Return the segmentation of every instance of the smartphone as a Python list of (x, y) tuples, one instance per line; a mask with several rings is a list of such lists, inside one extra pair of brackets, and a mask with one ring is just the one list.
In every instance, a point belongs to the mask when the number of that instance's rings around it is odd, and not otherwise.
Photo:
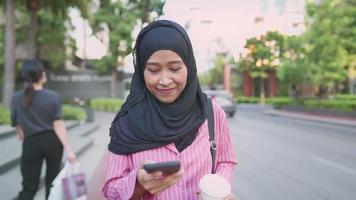
[(178, 161), (167, 161), (169, 162), (164, 162), (154, 163), (144, 164), (143, 168), (145, 169), (147, 173), (151, 173), (157, 171), (162, 171), (163, 174), (166, 175), (172, 174), (179, 171), (180, 169), (180, 162)]

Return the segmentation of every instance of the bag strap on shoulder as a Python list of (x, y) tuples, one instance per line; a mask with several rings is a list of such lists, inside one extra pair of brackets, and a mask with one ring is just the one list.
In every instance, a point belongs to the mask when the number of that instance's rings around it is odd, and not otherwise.
[(213, 108), (212, 101), (209, 97), (208, 102), (208, 117), (207, 115), (208, 120), (209, 138), (210, 144), (210, 148), (212, 159), (212, 173), (216, 172), (215, 171), (215, 166), (216, 148), (217, 144), (216, 146), (214, 135), (215, 137), (214, 122), (214, 112)]

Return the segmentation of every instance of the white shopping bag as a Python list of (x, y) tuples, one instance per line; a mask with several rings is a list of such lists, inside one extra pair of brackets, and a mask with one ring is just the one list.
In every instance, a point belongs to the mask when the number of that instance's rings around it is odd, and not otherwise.
[(86, 189), (85, 178), (84, 173), (80, 171), (80, 163), (76, 162), (72, 164), (68, 162), (66, 162), (64, 167), (57, 176), (52, 183), (52, 188), (51, 188), (48, 200), (73, 200), (71, 199), (80, 200), (85, 200), (87, 199), (85, 194), (87, 193)]

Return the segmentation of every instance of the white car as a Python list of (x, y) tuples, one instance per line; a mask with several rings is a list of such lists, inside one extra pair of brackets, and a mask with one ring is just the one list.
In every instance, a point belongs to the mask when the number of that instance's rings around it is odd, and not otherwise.
[(216, 103), (217, 103), (222, 107), (225, 112), (229, 117), (233, 117), (236, 111), (236, 103), (234, 99), (233, 100), (233, 95), (229, 92), (225, 90), (204, 90), (203, 92), (210, 98), (214, 99)]

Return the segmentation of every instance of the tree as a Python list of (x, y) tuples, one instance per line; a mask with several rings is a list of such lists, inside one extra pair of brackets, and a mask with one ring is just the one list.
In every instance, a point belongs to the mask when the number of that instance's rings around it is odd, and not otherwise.
[(300, 97), (301, 93), (300, 89), (302, 84), (307, 82), (311, 79), (312, 73), (310, 69), (309, 64), (307, 60), (308, 47), (309, 47), (304, 36), (303, 35), (299, 36), (289, 36), (285, 37), (284, 46), (284, 50), (282, 54), (281, 61), (281, 67), (279, 67), (277, 71), (278, 73), (278, 78), (281, 84), (284, 88), (288, 90), (292, 90), (293, 95), (291, 96), (298, 98)]
[(108, 53), (98, 62), (96, 67), (99, 71), (104, 72), (110, 71), (112, 75), (111, 90), (111, 96), (116, 98), (116, 91), (117, 69), (118, 65), (122, 66), (124, 57), (129, 54), (132, 50), (131, 44), (133, 40), (131, 34), (133, 30), (137, 20), (137, 14), (130, 9), (131, 3), (126, 4), (120, 1), (101, 0), (99, 8), (95, 15), (96, 16), (93, 27), (95, 33), (105, 30), (107, 30), (109, 35), (109, 42)]
[(261, 103), (265, 103), (265, 93), (264, 80), (268, 78), (268, 72), (277, 69), (280, 65), (280, 55), (283, 50), (283, 45), (284, 37), (277, 32), (273, 32), (269, 31), (264, 35), (248, 39), (246, 42), (245, 47), (247, 51), (246, 57), (241, 57), (238, 64), (240, 69), (248, 71), (253, 78), (259, 79), (260, 85), (260, 97)]
[[(83, 0), (57, 0), (53, 1), (45, 0), (17, 0), (19, 4), (25, 4), (30, 12), (31, 17), (30, 17), (27, 40), (29, 45), (27, 51), (28, 55), (28, 59), (38, 58), (38, 46), (37, 48), (38, 40), (38, 10), (42, 7), (51, 10), (55, 16), (60, 18), (65, 19), (67, 15), (68, 8), (72, 6), (78, 7), (82, 12), (83, 16), (88, 16), (87, 6), (91, 2)], [(17, 38), (20, 37), (14, 33), (14, 25), (16, 24), (14, 15), (15, 11), (15, 4), (16, 0), (6, 0), (6, 21), (5, 52), (6, 56), (4, 77), (5, 77), (3, 88), (3, 104), (7, 107), (10, 103), (10, 99), (13, 93), (15, 85), (15, 34)]]
[(151, 22), (153, 20), (152, 15), (153, 14), (155, 13), (158, 16), (162, 15), (163, 11), (163, 6), (164, 8), (165, 1), (159, 0), (131, 0), (129, 1), (135, 5), (133, 9), (136, 9), (134, 10), (138, 11), (138, 17), (141, 21), (143, 27), (143, 24), (147, 22)]
[(37, 45), (38, 43), (37, 52), (38, 58), (49, 62), (52, 68), (56, 68), (62, 65), (66, 59), (66, 54), (65, 38), (68, 33), (67, 26), (66, 28), (65, 23), (69, 20), (67, 19), (59, 18), (53, 13), (49, 10), (43, 9), (38, 12), (38, 28)]
[(139, 19), (144, 20), (149, 20), (145, 16), (155, 10), (155, 5), (157, 5), (157, 1), (129, 1), (125, 3), (121, 1), (101, 0), (99, 9), (95, 14), (95, 18), (93, 26), (94, 32), (97, 33), (107, 29), (109, 36), (109, 46), (107, 55), (102, 58), (96, 65), (97, 72), (106, 72), (110, 71), (112, 75), (111, 88), (111, 96), (116, 98), (116, 93), (117, 67), (123, 67), (125, 57), (132, 52), (132, 46), (133, 40), (132, 33)]
[(311, 49), (307, 56), (313, 74), (312, 81), (318, 88), (318, 95), (321, 97), (326, 97), (331, 93), (335, 93), (342, 87), (341, 83), (347, 78), (347, 71), (346, 66), (353, 62), (352, 59), (356, 53), (356, 2), (352, 0), (325, 0), (317, 3), (309, 2), (307, 5), (307, 26), (308, 30), (306, 34), (308, 44), (310, 45)]
[(38, 39), (38, 11), (42, 8), (48, 9), (52, 11), (57, 17), (65, 18), (69, 7), (76, 7), (80, 9), (83, 16), (86, 17), (89, 15), (88, 8), (90, 1), (80, 0), (57, 0), (53, 1), (45, 0), (20, 0), (20, 3), (25, 4), (27, 8), (30, 13), (30, 21), (28, 31), (28, 59), (33, 59), (38, 57), (38, 50), (37, 46), (38, 42), (37, 37)]
[(9, 107), (10, 105), (11, 97), (13, 93), (14, 89), (15, 69), (15, 34), (14, 30), (15, 18), (15, 11), (16, 1), (14, 0), (7, 0), (6, 3), (6, 12), (5, 45), (5, 67), (4, 69), (5, 73), (3, 93), (3, 100), (2, 102), (4, 106)]
[(210, 70), (211, 78), (209, 85), (211, 87), (213, 87), (217, 85), (222, 85), (223, 81), (223, 75), (224, 67), (226, 63), (225, 60), (225, 56), (223, 55), (217, 55), (214, 60), (214, 67)]

